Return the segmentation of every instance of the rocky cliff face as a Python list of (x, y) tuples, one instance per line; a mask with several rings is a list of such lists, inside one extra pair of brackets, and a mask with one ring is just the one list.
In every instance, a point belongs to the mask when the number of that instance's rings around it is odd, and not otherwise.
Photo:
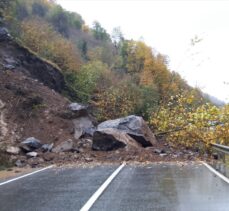
[(68, 89), (65, 83), (64, 78), (59, 69), (48, 63), (44, 61), (31, 52), (26, 48), (20, 45), (12, 39), (5, 28), (0, 28), (0, 59), (1, 71), (11, 70), (14, 71), (21, 72), (41, 82), (45, 85), (54, 90), (58, 92), (61, 92)]

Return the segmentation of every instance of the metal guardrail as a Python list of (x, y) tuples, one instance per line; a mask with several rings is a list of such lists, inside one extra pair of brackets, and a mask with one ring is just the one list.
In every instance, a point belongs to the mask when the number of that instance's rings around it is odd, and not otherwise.
[(219, 144), (211, 144), (214, 149), (218, 151), (225, 152), (223, 153), (229, 154), (229, 146), (227, 146)]
[(212, 148), (214, 153), (213, 154), (214, 159), (211, 164), (213, 168), (214, 168), (220, 172), (225, 176), (228, 178), (229, 178), (229, 146), (227, 146), (219, 144), (211, 144)]

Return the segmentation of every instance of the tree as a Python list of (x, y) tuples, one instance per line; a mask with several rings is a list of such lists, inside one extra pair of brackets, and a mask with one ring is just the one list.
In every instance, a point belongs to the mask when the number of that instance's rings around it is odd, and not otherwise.
[(48, 8), (40, 2), (34, 2), (32, 5), (32, 12), (33, 14), (38, 16), (43, 17), (47, 14), (48, 10)]
[(66, 37), (70, 36), (69, 35), (69, 26), (67, 14), (63, 9), (61, 6), (56, 5), (54, 6), (53, 6), (51, 10), (49, 15), (49, 19), (52, 24), (54, 27), (58, 32)]
[(92, 31), (93, 35), (97, 40), (106, 41), (110, 40), (110, 36), (109, 35), (106, 31), (101, 25), (98, 21), (95, 21), (93, 24)]
[(53, 62), (59, 66), (64, 72), (76, 72), (80, 69), (81, 63), (81, 59), (78, 52), (72, 43), (63, 37), (54, 30), (48, 23), (43, 20), (38, 18), (27, 20), (22, 22), (21, 27), (21, 33), (20, 37), (23, 42), (27, 46), (39, 55)]
[(124, 41), (124, 37), (120, 27), (115, 27), (112, 32), (111, 37), (112, 41), (114, 44), (117, 49), (119, 45), (119, 43)]

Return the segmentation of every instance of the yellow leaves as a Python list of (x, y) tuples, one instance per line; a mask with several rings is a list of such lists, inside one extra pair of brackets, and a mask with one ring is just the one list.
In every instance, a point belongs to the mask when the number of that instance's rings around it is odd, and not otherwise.
[(167, 138), (170, 142), (187, 146), (198, 144), (201, 142), (203, 142), (207, 148), (211, 142), (219, 141), (224, 144), (229, 144), (229, 105), (222, 108), (217, 107), (208, 103), (196, 107), (190, 104), (194, 100), (194, 96), (189, 96), (178, 95), (170, 97), (170, 102), (169, 102), (161, 108), (157, 115), (152, 115), (150, 120), (150, 124), (154, 126), (157, 130), (159, 132), (174, 131), (168, 134)]
[(133, 90), (130, 84), (121, 83), (115, 86), (116, 87), (113, 86), (106, 90), (101, 90), (97, 95), (97, 106), (98, 110), (97, 117), (101, 120), (113, 119), (116, 118), (129, 115), (129, 114), (134, 113), (134, 111), (136, 107), (139, 103), (139, 96), (138, 92)]
[(69, 71), (71, 72), (78, 71), (81, 65), (81, 60), (77, 50), (73, 47), (72, 43), (64, 38), (56, 32), (54, 30), (48, 23), (43, 20), (38, 18), (26, 20), (21, 23), (21, 39), (25, 45), (38, 54), (43, 57), (50, 60), (55, 63), (64, 71)]

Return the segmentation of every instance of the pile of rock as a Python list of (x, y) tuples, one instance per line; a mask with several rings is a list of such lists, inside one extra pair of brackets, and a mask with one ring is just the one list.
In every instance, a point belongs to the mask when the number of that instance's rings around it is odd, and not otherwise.
[(84, 153), (84, 149), (98, 151), (107, 151), (116, 150), (119, 148), (133, 149), (145, 147), (150, 147), (156, 144), (156, 140), (154, 135), (142, 117), (133, 115), (122, 118), (103, 122), (96, 127), (95, 126), (93, 118), (88, 114), (88, 107), (77, 103), (71, 103), (65, 111), (60, 114), (62, 118), (68, 119), (72, 121), (74, 126), (73, 136), (72, 139), (64, 140), (65, 141), (49, 144), (42, 144), (43, 142), (36, 138), (32, 137), (25, 139), (17, 146), (7, 146), (6, 152), (17, 158), (15, 164), (20, 167), (28, 164), (36, 166), (38, 164), (46, 161), (50, 161), (62, 154), (70, 155), (67, 153)]

